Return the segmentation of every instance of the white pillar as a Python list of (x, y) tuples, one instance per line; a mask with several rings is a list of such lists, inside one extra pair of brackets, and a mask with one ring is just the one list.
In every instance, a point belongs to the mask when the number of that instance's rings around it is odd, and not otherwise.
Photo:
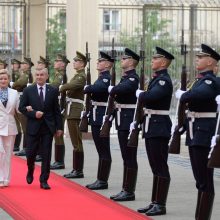
[(75, 56), (76, 50), (77, 50), (85, 54), (86, 50), (86, 42), (88, 42), (88, 47), (90, 54), (91, 59), (91, 63), (90, 68), (93, 82), (97, 78), (96, 63), (98, 56), (98, 0), (67, 0), (67, 23), (66, 27), (67, 27), (66, 51), (67, 57), (71, 60), (71, 64), (67, 68), (68, 79), (71, 79), (73, 75), (73, 71), (72, 60)]
[(44, 57), (45, 57), (46, 53), (46, 0), (30, 0), (29, 9), (29, 37), (27, 35), (27, 41), (29, 39), (29, 51), (27, 51), (27, 55), (31, 55), (30, 56), (35, 65), (38, 60), (40, 55)]

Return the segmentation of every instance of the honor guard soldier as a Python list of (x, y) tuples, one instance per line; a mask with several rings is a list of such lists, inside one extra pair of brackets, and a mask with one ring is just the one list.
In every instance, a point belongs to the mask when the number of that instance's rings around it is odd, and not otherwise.
[(65, 118), (66, 118), (69, 131), (70, 138), (73, 146), (73, 170), (69, 173), (64, 175), (64, 177), (69, 178), (83, 178), (84, 176), (83, 172), (84, 160), (84, 155), (82, 139), (82, 134), (79, 129), (79, 125), (80, 121), (81, 111), (83, 111), (84, 95), (83, 89), (86, 84), (86, 80), (85, 67), (87, 63), (86, 57), (80, 52), (76, 51), (76, 56), (74, 59), (73, 66), (76, 71), (76, 73), (70, 81), (70, 82), (65, 84), (60, 88), (60, 92), (66, 92), (67, 96), (66, 100), (67, 104), (65, 112)]
[(98, 168), (97, 179), (94, 183), (86, 185), (86, 187), (92, 190), (107, 189), (108, 187), (108, 180), (110, 172), (112, 159), (111, 160), (110, 145), (110, 137), (100, 137), (100, 131), (102, 124), (103, 117), (105, 114), (109, 94), (108, 93), (108, 88), (110, 84), (111, 77), (110, 75), (110, 71), (113, 65), (114, 61), (109, 55), (101, 51), (100, 53), (100, 57), (97, 62), (97, 69), (99, 73), (98, 78), (93, 85), (85, 86), (84, 93), (91, 95), (92, 103), (92, 108), (89, 114), (89, 123), (91, 126), (92, 134), (98, 154), (99, 158)]
[(50, 63), (48, 59), (41, 56), (40, 55), (39, 61), (37, 63), (37, 69), (42, 69), (47, 68), (48, 70)]
[[(11, 62), (11, 71), (12, 69), (11, 77), (12, 75), (10, 85), (12, 87), (14, 82), (15, 82), (19, 79), (20, 75), (20, 70), (19, 72), (21, 62), (20, 61), (16, 59), (12, 59)], [(14, 150), (12, 151), (19, 151), (20, 149), (21, 137), (22, 139), (21, 125), (18, 118), (18, 113), (16, 112), (14, 117), (15, 117), (16, 124), (18, 132), (18, 134), (16, 136), (14, 146)]]
[[(55, 72), (54, 79), (50, 81), (50, 85), (51, 85), (59, 89), (59, 87), (67, 82), (66, 69), (67, 66), (70, 62), (65, 55), (59, 54), (58, 54), (55, 60), (54, 65)], [(54, 137), (55, 139), (55, 162), (49, 167), (53, 170), (58, 169), (64, 169), (65, 167), (64, 159), (65, 155), (65, 147), (64, 138), (62, 134), (60, 137)], [(63, 103), (60, 102), (65, 102), (65, 94), (61, 94), (60, 92), (59, 99), (61, 110), (61, 111), (63, 114), (64, 108)], [(62, 114), (63, 120), (63, 126), (64, 124), (64, 115)]]
[(122, 191), (115, 195), (110, 196), (110, 199), (117, 201), (130, 201), (135, 200), (135, 193), (134, 195), (136, 185), (137, 173), (138, 166), (137, 163), (137, 148), (127, 147), (130, 124), (133, 120), (134, 113), (137, 99), (136, 98), (135, 93), (138, 87), (139, 81), (139, 77), (137, 74), (135, 69), (139, 62), (140, 57), (134, 52), (130, 49), (126, 48), (121, 60), (121, 66), (123, 70), (123, 75), (119, 83), (115, 86), (109, 86), (109, 92), (111, 96), (115, 99), (116, 103), (115, 108), (116, 106), (116, 128), (118, 131), (118, 138), (124, 166)]
[(219, 86), (216, 76), (213, 71), (216, 70), (216, 65), (220, 59), (220, 55), (210, 47), (202, 43), (201, 47), (202, 51), (197, 54), (196, 67), (198, 73), (196, 80), (191, 89), (186, 92), (179, 90), (176, 91), (176, 96), (182, 103), (186, 103), (188, 107), (188, 110), (186, 114), (187, 120), (186, 144), (189, 148), (189, 154), (194, 177), (196, 182), (196, 187), (198, 191), (196, 211), (195, 212), (195, 220), (207, 220), (211, 219), (211, 215), (214, 198), (213, 168), (207, 168), (208, 161), (208, 157), (210, 149), (212, 136), (214, 135), (217, 121), (216, 115), (217, 106), (215, 98), (218, 94)]
[[(34, 66), (34, 65), (31, 60), (31, 58), (24, 57), (24, 59), (21, 63), (21, 67), (20, 69), (21, 71), (20, 76), (16, 82), (14, 82), (12, 88), (18, 91), (19, 95), (21, 96), (23, 93), (24, 88), (25, 88), (34, 81), (33, 80), (33, 79), (31, 71), (32, 66)], [(23, 133), (23, 149), (15, 154), (17, 156), (24, 156), (26, 155), (25, 151), (26, 145), (26, 117), (22, 114), (18, 113), (18, 119), (21, 125)]]
[(165, 50), (159, 47), (156, 47), (156, 54), (152, 56), (151, 67), (154, 73), (152, 78), (149, 83), (147, 91), (137, 90), (136, 95), (138, 98), (140, 103), (143, 103), (144, 109), (143, 136), (145, 139), (145, 144), (149, 162), (153, 175), (153, 182), (151, 202), (147, 207), (138, 209), (138, 212), (143, 213), (149, 216), (162, 215), (166, 214), (166, 203), (170, 182), (170, 175), (168, 166), (167, 162), (168, 158), (168, 146), (169, 140), (171, 136), (171, 130), (172, 124), (171, 120), (169, 116), (169, 111), (172, 97), (173, 87), (167, 68), (170, 66), (171, 62), (174, 58), (174, 56)]
[(0, 71), (2, 69), (6, 69), (8, 65), (6, 61), (7, 60), (4, 60), (0, 59)]

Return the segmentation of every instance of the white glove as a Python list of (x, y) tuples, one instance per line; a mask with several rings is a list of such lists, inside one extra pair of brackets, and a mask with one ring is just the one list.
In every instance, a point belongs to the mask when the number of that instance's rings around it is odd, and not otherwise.
[(80, 119), (82, 119), (84, 115), (85, 111), (81, 111), (81, 114)]
[(108, 89), (108, 93), (110, 93), (114, 86), (109, 86)]
[(85, 85), (84, 88), (84, 92), (85, 90), (89, 85)]
[(216, 144), (216, 140), (218, 136), (219, 135), (214, 135), (211, 140), (211, 148), (213, 148)]
[(218, 95), (218, 97), (217, 95), (215, 99), (217, 104), (220, 105), (220, 95)]
[(9, 84), (11, 88), (13, 86), (14, 82), (10, 82)]
[(183, 93), (184, 94), (185, 92), (187, 92), (179, 89), (178, 89), (175, 94), (175, 97), (178, 99), (180, 99)]
[(135, 129), (136, 121), (133, 121), (130, 125), (130, 132), (133, 132), (131, 131)]
[(59, 86), (59, 92), (61, 89), (62, 85)]
[(139, 95), (143, 92), (145, 91), (143, 90), (138, 89), (137, 91), (136, 89), (136, 97), (139, 98)]

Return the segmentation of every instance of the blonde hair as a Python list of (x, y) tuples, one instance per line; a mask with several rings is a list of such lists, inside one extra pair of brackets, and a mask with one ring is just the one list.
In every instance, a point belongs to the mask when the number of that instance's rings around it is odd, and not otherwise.
[(1, 69), (0, 71), (0, 75), (4, 75), (4, 74), (8, 76), (9, 80), (10, 79), (10, 75), (7, 69)]

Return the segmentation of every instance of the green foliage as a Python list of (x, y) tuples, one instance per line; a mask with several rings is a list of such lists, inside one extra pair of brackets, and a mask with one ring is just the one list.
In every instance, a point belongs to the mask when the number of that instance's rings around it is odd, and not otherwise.
[[(47, 34), (46, 32), (47, 38), (46, 53), (49, 58), (51, 62), (51, 64), (53, 64), (54, 58), (55, 60), (57, 54), (59, 53), (64, 54), (66, 53), (66, 14), (65, 10), (61, 10), (56, 14), (55, 14), (53, 18), (49, 18), (48, 21), (48, 27)], [(50, 77), (52, 78), (54, 73), (52, 65), (50, 67)]]
[[(178, 47), (172, 37), (168, 31), (169, 30), (168, 25), (173, 21), (166, 19), (161, 19), (159, 9), (147, 9), (144, 14), (143, 23), (138, 26), (144, 26), (144, 31), (140, 28), (136, 28), (132, 36), (131, 36), (125, 31), (121, 33), (120, 39), (124, 47), (128, 47), (132, 49), (137, 52), (140, 50), (140, 46), (141, 44), (140, 40), (144, 35), (144, 48), (146, 57), (145, 62), (145, 71), (150, 77), (151, 69), (151, 64), (150, 66), (152, 54), (155, 53), (155, 46), (161, 47), (169, 51), (175, 55), (180, 53), (180, 47)], [(179, 74), (176, 73), (180, 70), (181, 60), (176, 57), (175, 63), (171, 65), (170, 72), (171, 76), (179, 78)], [(140, 69), (140, 64), (139, 67)]]

